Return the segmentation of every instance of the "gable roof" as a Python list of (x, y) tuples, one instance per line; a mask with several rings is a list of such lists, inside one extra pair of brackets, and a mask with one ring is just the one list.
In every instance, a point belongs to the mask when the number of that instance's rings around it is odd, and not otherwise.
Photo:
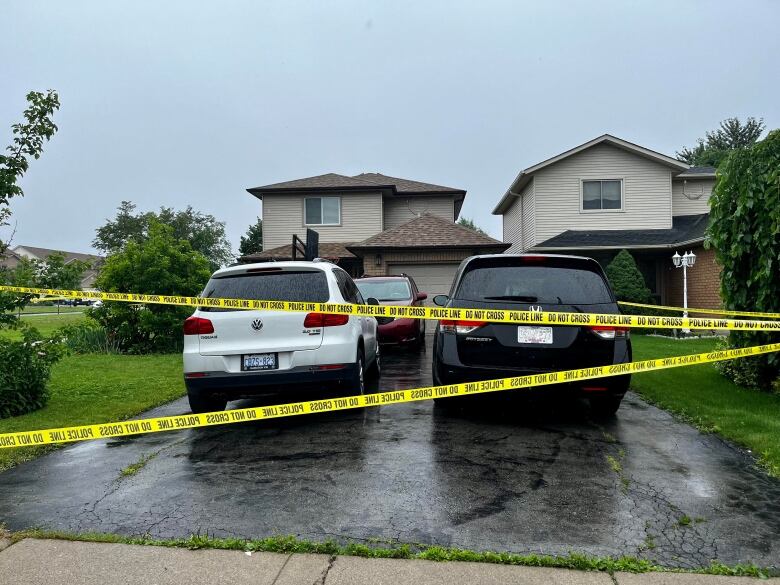
[(716, 178), (716, 168), (709, 166), (700, 166), (698, 167), (690, 167), (686, 170), (676, 176), (675, 178)]
[[(292, 244), (287, 244), (252, 254), (241, 256), (238, 260), (243, 263), (258, 262), (273, 260), (280, 261), (292, 259)], [(318, 246), (318, 255), (322, 258), (355, 258), (354, 254), (347, 250), (349, 243), (333, 242), (321, 242)]]
[(92, 254), (73, 252), (22, 245), (17, 245), (11, 251), (18, 255), (24, 256), (17, 251), (23, 249), (37, 258), (42, 260), (55, 253), (59, 253), (64, 255), (66, 264), (75, 260), (86, 261), (96, 263), (102, 262), (104, 258), (98, 255)]
[(381, 185), (394, 185), (397, 193), (409, 194), (414, 193), (426, 194), (435, 193), (460, 194), (466, 194), (464, 190), (412, 180), (387, 176), (379, 173), (361, 173), (351, 178), (369, 181)]
[(673, 217), (673, 225), (671, 229), (625, 230), (568, 230), (533, 247), (535, 251), (558, 250), (624, 249), (651, 248), (670, 248), (678, 246), (699, 244), (704, 240), (706, 228), (709, 222), (709, 213), (695, 215), (677, 216)]
[(534, 173), (544, 168), (599, 144), (606, 144), (637, 155), (666, 166), (675, 171), (683, 172), (692, 168), (688, 164), (663, 154), (608, 134), (604, 134), (569, 150), (531, 166), (521, 171), (510, 186), (492, 212), (495, 216), (505, 212), (519, 192), (530, 180)]
[(363, 241), (347, 246), (350, 251), (383, 248), (429, 248), (433, 247), (466, 248), (492, 248), (502, 251), (510, 247), (512, 243), (503, 243), (488, 236), (435, 215), (426, 213), (401, 225), (384, 231)]

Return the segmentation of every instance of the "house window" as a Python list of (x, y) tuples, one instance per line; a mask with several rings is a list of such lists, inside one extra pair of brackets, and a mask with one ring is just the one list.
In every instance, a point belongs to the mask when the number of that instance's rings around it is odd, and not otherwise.
[(622, 180), (586, 180), (582, 182), (582, 210), (586, 211), (599, 210), (622, 210)]
[(338, 225), (341, 223), (340, 210), (340, 197), (312, 197), (304, 199), (304, 215), (305, 225)]

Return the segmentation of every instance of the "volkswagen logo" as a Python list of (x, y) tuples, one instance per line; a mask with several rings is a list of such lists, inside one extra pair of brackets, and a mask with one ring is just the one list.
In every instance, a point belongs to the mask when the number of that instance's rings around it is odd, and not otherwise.
[(257, 319), (253, 320), (251, 324), (252, 329), (256, 331), (260, 331), (263, 327), (263, 323), (261, 319)]
[(538, 305), (530, 305), (529, 307), (529, 311), (532, 312), (542, 312), (542, 307)]

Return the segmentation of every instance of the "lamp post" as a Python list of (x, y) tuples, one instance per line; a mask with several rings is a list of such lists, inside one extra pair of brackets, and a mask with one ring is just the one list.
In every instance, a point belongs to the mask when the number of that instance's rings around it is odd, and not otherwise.
[[(684, 310), (683, 315), (684, 319), (688, 317), (687, 286), (687, 269), (693, 266), (697, 256), (692, 252), (685, 252), (683, 256), (680, 256), (678, 252), (676, 251), (672, 258), (675, 268), (683, 268), (684, 293), (683, 306)], [(690, 333), (690, 328), (683, 328), (682, 332), (686, 334)]]

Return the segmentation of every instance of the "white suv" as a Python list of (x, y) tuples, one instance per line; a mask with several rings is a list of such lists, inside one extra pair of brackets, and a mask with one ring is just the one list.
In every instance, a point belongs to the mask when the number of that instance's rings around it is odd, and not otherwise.
[[(348, 394), (363, 394), (366, 371), (378, 377), (380, 366), (376, 318), (369, 317), (313, 313), (250, 310), (200, 307), (184, 322), (184, 377), (191, 408), (194, 413), (224, 410), (228, 401), (278, 391), (295, 390), (295, 386), (340, 382)], [(222, 269), (213, 274), (202, 294), (202, 297), (366, 304), (350, 276), (342, 269), (326, 261), (304, 261), (248, 264)], [(375, 299), (368, 299), (369, 304), (379, 304)]]

